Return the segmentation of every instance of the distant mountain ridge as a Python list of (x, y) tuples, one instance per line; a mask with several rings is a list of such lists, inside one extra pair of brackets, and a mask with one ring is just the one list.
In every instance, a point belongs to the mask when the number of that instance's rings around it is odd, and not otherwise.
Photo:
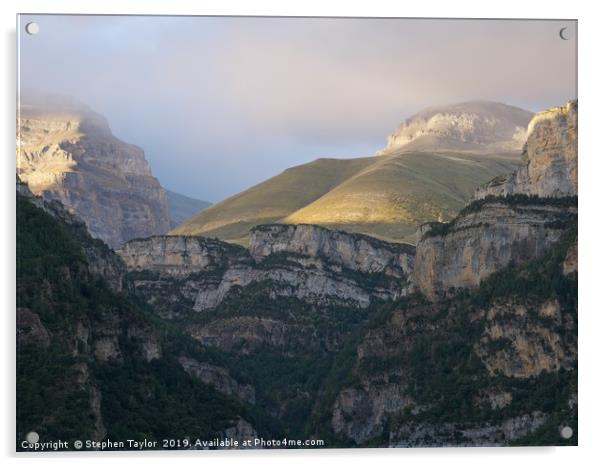
[(375, 155), (389, 155), (400, 152), (421, 151), (455, 151), (481, 153), (520, 151), (526, 139), (526, 130), (533, 113), (520, 108), (496, 102), (484, 101), (470, 101), (452, 105), (431, 107), (417, 113), (403, 122), (388, 138), (386, 147)]
[(167, 202), (170, 218), (171, 229), (176, 227), (190, 217), (202, 210), (210, 206), (210, 202), (205, 201), (189, 197), (166, 189)]

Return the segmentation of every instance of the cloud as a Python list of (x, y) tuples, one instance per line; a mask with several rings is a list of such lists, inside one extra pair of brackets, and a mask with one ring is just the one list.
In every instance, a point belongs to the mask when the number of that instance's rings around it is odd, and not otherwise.
[(23, 93), (32, 88), (73, 95), (106, 116), (117, 136), (144, 147), (154, 172), (168, 188), (214, 201), (289, 167), (322, 156), (346, 156), (371, 155), (400, 121), (427, 106), (477, 99), (495, 100), (538, 110), (576, 96), (574, 41), (559, 41), (558, 30), (568, 22), (547, 21), (387, 20), (379, 19), (54, 16), (35, 17), (42, 27), (38, 36), (20, 36), (20, 71)]

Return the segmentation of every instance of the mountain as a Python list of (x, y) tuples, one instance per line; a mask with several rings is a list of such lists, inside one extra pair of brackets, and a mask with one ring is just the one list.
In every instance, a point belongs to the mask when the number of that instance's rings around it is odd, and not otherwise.
[(322, 159), (292, 168), (249, 189), (215, 204), (192, 217), (171, 231), (172, 235), (203, 235), (242, 244), (248, 244), (250, 230), (255, 226), (267, 223), (314, 224), (355, 233), (367, 234), (386, 240), (414, 243), (415, 229), (422, 223), (439, 219), (450, 220), (470, 198), (476, 187), (496, 176), (514, 171), (520, 160), (519, 154), (500, 154), (420, 153), (416, 152), (388, 157), (372, 157), (342, 160)]
[[(522, 161), (502, 184), (494, 180), (480, 187), (458, 215), (446, 222), (432, 222), (419, 228), (416, 246), (388, 242), (368, 236), (304, 224), (265, 224), (251, 228), (247, 248), (204, 236), (162, 235), (128, 241), (116, 255), (56, 203), (33, 197), (19, 183), (17, 218), (17, 438), (34, 429), (45, 440), (84, 438), (98, 439), (207, 437), (320, 439), (323, 447), (578, 445), (577, 294), (578, 287), (576, 167), (577, 105), (573, 102), (536, 115), (530, 126)], [(324, 186), (337, 177), (313, 168)], [(394, 155), (373, 160), (398, 160)]]
[[(572, 102), (538, 113), (530, 123), (521, 166), (512, 175), (490, 182), (475, 193), (475, 198), (451, 222), (426, 224), (419, 230), (412, 279), (416, 292), (383, 316), (352, 344), (356, 348), (333, 365), (351, 367), (353, 375), (326, 396), (321, 406), (332, 406), (332, 411), (323, 418), (323, 431), (360, 445), (375, 444), (392, 446), (577, 445), (577, 222), (577, 102)], [(343, 379), (343, 370), (334, 370), (332, 380)], [(567, 426), (571, 428), (569, 435), (562, 437), (559, 432)], [(320, 426), (320, 416), (316, 413), (314, 424)]]
[(492, 153), (514, 151), (520, 151), (525, 141), (527, 126), (533, 114), (520, 108), (490, 101), (472, 101), (452, 105), (428, 108), (407, 119), (388, 137), (387, 146), (376, 155), (388, 155), (404, 152), (423, 151), (427, 152), (438, 151), (447, 151), (481, 153)]
[(149, 448), (163, 449), (162, 440), (174, 436), (193, 439), (233, 438), (239, 440), (257, 435), (252, 425), (253, 418), (248, 408), (241, 405), (240, 396), (249, 401), (248, 386), (236, 383), (211, 355), (196, 346), (192, 338), (165, 325), (130, 293), (124, 263), (107, 245), (89, 235), (84, 224), (64, 209), (60, 203), (33, 196), (25, 185), (18, 182), (17, 190), (16, 351), (16, 416), (17, 450), (23, 452), (22, 442), (28, 432), (37, 431), (41, 442), (59, 441), (68, 442), (72, 450), (74, 440), (123, 441), (124, 445), (108, 449), (137, 449), (125, 439), (144, 439), (156, 443)]
[(493, 180), (477, 189), (474, 201), (451, 222), (446, 224), (436, 223), (424, 225), (419, 232), (414, 282), (419, 290), (431, 298), (439, 296), (450, 288), (473, 288), (494, 272), (505, 266), (540, 257), (565, 234), (568, 225), (577, 224), (577, 101), (569, 101), (566, 105), (549, 109), (539, 113), (532, 119), (523, 153), (523, 163), (514, 173)]
[(46, 96), (36, 96), (29, 100), (25, 100), (19, 105), (17, 149), (17, 173), (34, 194), (59, 201), (69, 210), (85, 222), (91, 234), (115, 248), (132, 238), (164, 233), (171, 228), (165, 191), (152, 175), (142, 149), (124, 142), (113, 136), (105, 118), (79, 102), (64, 97)]
[(202, 210), (210, 206), (211, 203), (186, 196), (169, 190), (165, 190), (170, 219), (170, 227), (175, 228), (185, 220)]
[[(291, 437), (305, 435), (325, 440), (328, 447), (488, 446), (503, 445), (577, 445), (577, 203), (573, 168), (576, 164), (576, 103), (571, 103), (534, 116), (521, 162), (507, 180), (521, 179), (511, 194), (502, 191), (468, 201), (459, 214), (448, 222), (432, 222), (419, 228), (416, 247), (382, 241), (364, 235), (326, 229), (315, 225), (268, 224), (252, 227), (247, 248), (206, 237), (169, 235), (129, 241), (120, 252), (128, 270), (127, 278), (137, 296), (159, 316), (222, 358), (222, 365), (238, 380), (244, 380), (255, 391), (255, 405), (281, 434)], [(559, 431), (566, 426), (573, 428), (573, 436), (562, 437)], [(386, 163), (406, 156), (375, 158)]]

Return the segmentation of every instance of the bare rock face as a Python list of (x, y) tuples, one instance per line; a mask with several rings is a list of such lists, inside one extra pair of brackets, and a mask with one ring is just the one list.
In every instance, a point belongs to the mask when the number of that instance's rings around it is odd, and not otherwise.
[(568, 251), (562, 265), (563, 274), (567, 275), (575, 273), (578, 271), (578, 243), (576, 240), (575, 243), (569, 247)]
[(334, 404), (331, 424), (333, 431), (337, 436), (350, 439), (359, 444), (377, 435), (381, 434), (383, 427), (389, 416), (395, 415), (412, 406), (412, 400), (397, 383), (380, 380), (367, 382), (361, 389), (355, 388), (349, 388), (340, 392)]
[[(417, 234), (417, 246), (413, 279), (416, 287), (430, 299), (435, 299), (451, 288), (469, 288), (477, 286), (483, 279), (512, 263), (517, 264), (540, 257), (560, 238), (577, 216), (577, 101), (569, 101), (566, 105), (538, 113), (529, 124), (529, 134), (524, 151), (524, 162), (517, 172), (502, 179), (495, 179), (487, 185), (478, 189), (475, 195), (476, 200), (448, 224), (428, 224), (421, 227)], [(571, 257), (567, 262), (567, 274), (571, 269)]]
[[(569, 207), (554, 205), (522, 203), (514, 204), (506, 202), (502, 199), (483, 201), (479, 208), (459, 215), (455, 221), (450, 224), (425, 225), (419, 230), (413, 279), (414, 286), (430, 299), (435, 299), (450, 288), (471, 288), (477, 286), (482, 280), (512, 263), (518, 264), (540, 257), (563, 235), (567, 223), (576, 218), (577, 212), (576, 204)], [(444, 227), (442, 232), (436, 229)]]
[(311, 257), (325, 257), (332, 264), (362, 273), (384, 273), (402, 279), (412, 267), (413, 250), (411, 246), (389, 243), (362, 235), (351, 235), (343, 232), (333, 231), (314, 225), (287, 225), (275, 224), (258, 226), (252, 230), (249, 249), (252, 256), (259, 262), (270, 255), (279, 253), (294, 254)]
[[(238, 445), (243, 449), (248, 449), (252, 448), (261, 449), (261, 446), (256, 446), (255, 441), (257, 439), (258, 435), (254, 427), (249, 422), (240, 417), (234, 425), (224, 430), (224, 437), (228, 439), (232, 439), (238, 442)], [(224, 449), (230, 449), (228, 446)]]
[(35, 195), (40, 195), (49, 200), (58, 200), (70, 211), (84, 221), (92, 236), (101, 239), (114, 248), (135, 237), (144, 237), (168, 232), (170, 224), (165, 192), (151, 172), (142, 149), (113, 137), (106, 119), (81, 104), (58, 99), (21, 105), (19, 110), (17, 148), (17, 173)]
[[(427, 297), (414, 294), (401, 301), (385, 321), (372, 327), (363, 335), (351, 363), (353, 377), (340, 386), (332, 400), (331, 429), (337, 437), (360, 446), (378, 442), (397, 447), (421, 446), (502, 445), (518, 440), (550, 423), (551, 414), (537, 398), (523, 404), (524, 384), (537, 383), (552, 374), (567, 374), (577, 368), (577, 308), (576, 295), (577, 243), (574, 237), (577, 217), (576, 178), (576, 132), (571, 121), (576, 121), (576, 103), (535, 117), (525, 149), (525, 164), (512, 179), (517, 190), (493, 191), (468, 205), (452, 222), (423, 225), (418, 232), (412, 284)], [(503, 269), (507, 270), (474, 293), (452, 293), (453, 288), (477, 288), (484, 279)], [(468, 414), (474, 408), (495, 412), (488, 420)], [(459, 391), (468, 386), (474, 388), (455, 398)], [(448, 396), (455, 399), (439, 405)]]
[(50, 335), (37, 314), (26, 308), (17, 308), (17, 345), (28, 345), (30, 344), (40, 346), (45, 348), (50, 345)]
[(255, 391), (252, 386), (238, 383), (235, 379), (231, 377), (227, 369), (196, 360), (182, 355), (178, 360), (186, 372), (204, 383), (212, 386), (218, 391), (229, 396), (234, 396), (247, 403), (253, 405), (255, 404)]
[[(352, 382), (338, 391), (333, 403), (330, 425), (336, 437), (362, 445), (377, 438), (385, 438), (389, 446), (401, 447), (420, 446), (468, 446), (503, 445), (538, 429), (549, 417), (546, 413), (528, 410), (519, 414), (505, 409), (514, 403), (513, 389), (498, 385), (496, 379), (499, 373), (516, 380), (535, 377), (545, 372), (553, 373), (562, 368), (570, 370), (575, 361), (576, 339), (564, 336), (575, 327), (574, 314), (555, 299), (537, 300), (517, 306), (510, 298), (478, 310), (471, 310), (468, 319), (460, 323), (455, 320), (460, 309), (467, 310), (466, 302), (460, 303), (448, 313), (440, 313), (439, 304), (417, 301), (395, 310), (385, 322), (369, 330), (358, 345), (354, 361)], [(429, 378), (428, 383), (442, 383), (438, 388), (431, 384), (423, 390), (436, 392), (428, 401), (419, 399), (423, 394), (415, 388), (417, 374), (430, 365), (425, 354), (414, 356), (419, 348), (434, 355), (431, 363), (437, 365), (446, 357), (435, 348), (440, 344), (446, 346), (452, 341), (469, 345), (485, 366), (478, 378), (482, 381), (491, 376), (484, 388), (463, 399), (467, 407), (474, 405), (497, 411), (496, 421), (486, 422), (481, 419), (468, 420), (460, 415), (444, 421), (440, 410), (435, 416), (425, 416), (450, 385)], [(425, 318), (426, 313), (439, 316), (434, 319)], [(474, 335), (465, 340), (472, 331), (467, 328), (475, 330)]]
[(484, 314), (486, 325), (482, 336), (475, 346), (475, 352), (482, 360), (490, 375), (501, 373), (507, 377), (526, 378), (536, 376), (544, 372), (553, 373), (562, 368), (570, 370), (577, 357), (577, 341), (566, 336), (573, 335), (576, 325), (571, 315), (563, 310), (557, 299), (548, 300), (534, 305), (522, 302), (518, 303), (509, 299), (493, 304)]
[(317, 304), (331, 304), (366, 307), (375, 300), (389, 300), (405, 295), (410, 289), (409, 276), (413, 264), (414, 246), (387, 243), (366, 236), (333, 231), (309, 225), (268, 225), (256, 227), (252, 232), (249, 250), (213, 239), (199, 237), (165, 236), (129, 241), (119, 252), (127, 266), (136, 289), (168, 318), (186, 310), (202, 311), (216, 307), (233, 291), (256, 284), (269, 283), (270, 297), (294, 297), (306, 302)]
[(523, 152), (523, 165), (514, 173), (508, 176), (495, 179), (476, 191), (475, 198), (480, 199), (490, 196), (504, 196), (516, 194), (536, 195), (542, 197), (553, 197), (576, 196), (578, 189), (578, 160), (577, 156), (578, 110), (578, 101), (569, 101), (566, 105), (556, 107), (537, 113), (529, 124), (527, 140)]
[(428, 447), (437, 446), (441, 447), (476, 446), (502, 446), (507, 444), (537, 430), (546, 422), (548, 415), (539, 411), (535, 411), (511, 418), (498, 423), (483, 422), (479, 425), (459, 429), (456, 423), (442, 423), (434, 424), (418, 423), (406, 424), (390, 435), (390, 447)]
[(145, 270), (164, 273), (168, 275), (181, 276), (199, 272), (207, 272), (226, 268), (233, 264), (240, 255), (244, 254), (244, 249), (224, 242), (203, 237), (189, 236), (155, 236), (150, 238), (128, 241), (118, 252), (126, 263), (129, 269)]
[(311, 345), (315, 336), (312, 328), (306, 325), (292, 324), (278, 319), (248, 316), (239, 316), (230, 318), (216, 319), (205, 325), (193, 325), (188, 328), (191, 336), (206, 346), (212, 346), (229, 353), (233, 352), (244, 355), (249, 355), (264, 347), (281, 349), (286, 346), (290, 348)]
[(473, 101), (442, 107), (429, 108), (414, 115), (401, 124), (395, 132), (388, 137), (387, 146), (375, 155), (388, 155), (393, 153), (413, 151), (448, 151), (491, 152), (520, 151), (525, 141), (526, 129), (532, 114), (522, 109), (495, 102)]

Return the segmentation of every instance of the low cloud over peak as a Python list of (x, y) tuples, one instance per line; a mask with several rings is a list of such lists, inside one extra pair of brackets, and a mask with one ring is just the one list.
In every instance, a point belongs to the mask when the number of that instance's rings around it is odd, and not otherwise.
[(557, 21), (507, 21), (293, 18), (130, 17), (44, 16), (37, 18), (41, 32), (35, 36), (22, 35), (20, 46), (22, 93), (35, 89), (72, 95), (107, 117), (117, 137), (144, 147), (153, 170), (164, 185), (193, 196), (215, 201), (293, 165), (325, 156), (344, 157), (368, 155), (383, 146), (387, 135), (406, 118), (426, 107), (470, 100), (493, 100), (536, 111), (575, 97), (575, 42), (559, 40), (558, 29), (573, 24)]

